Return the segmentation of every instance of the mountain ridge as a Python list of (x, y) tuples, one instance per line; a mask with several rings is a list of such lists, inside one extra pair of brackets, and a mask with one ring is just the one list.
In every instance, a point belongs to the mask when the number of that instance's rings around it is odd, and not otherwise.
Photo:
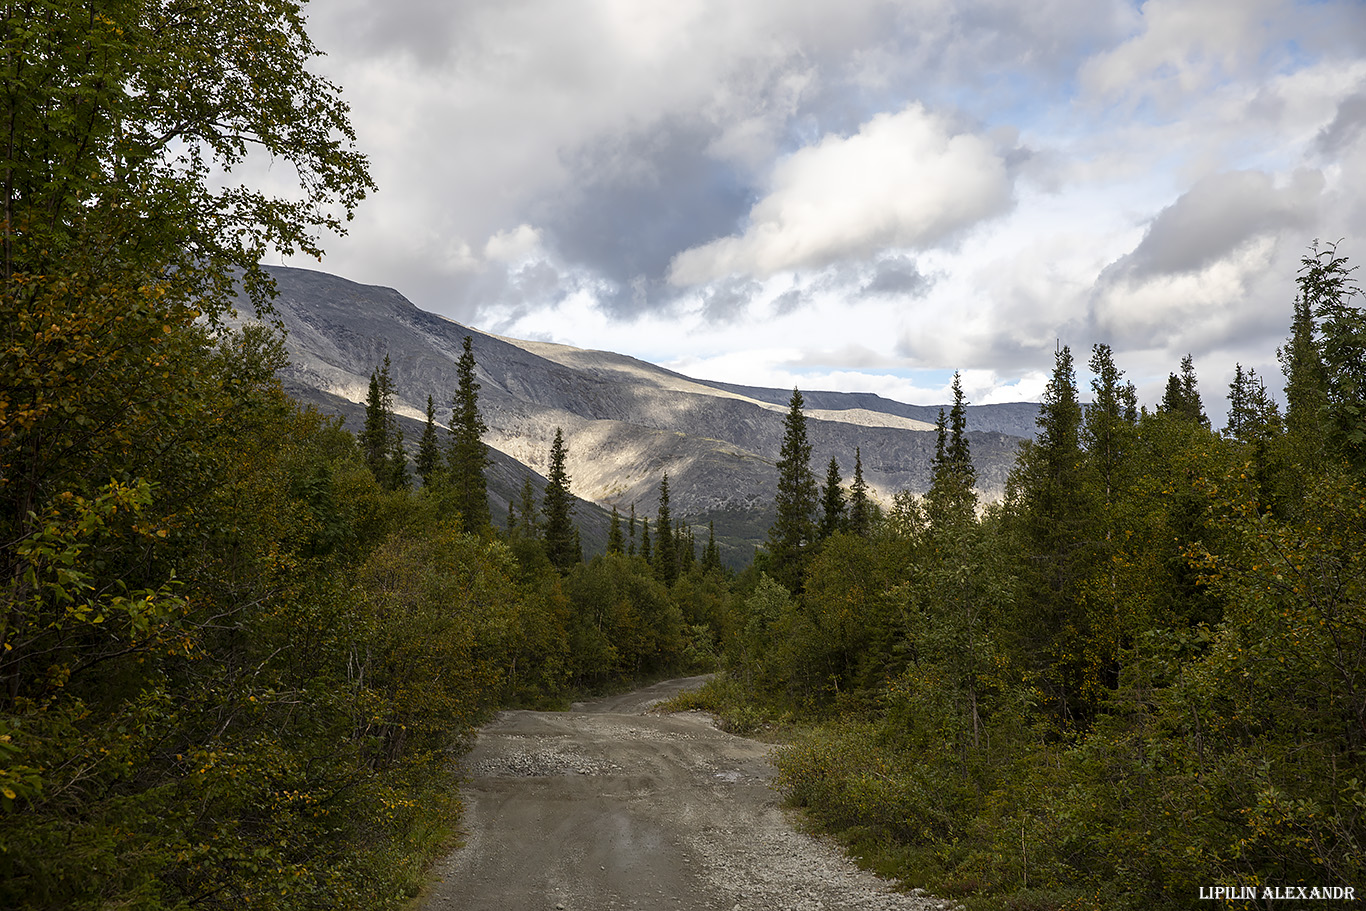
[[(789, 391), (695, 379), (627, 355), (490, 334), (418, 308), (393, 288), (360, 284), (325, 272), (269, 265), (277, 290), (273, 316), (284, 326), (290, 363), (281, 377), (294, 397), (353, 421), (364, 402), (371, 372), (388, 356), (406, 438), (414, 444), (420, 433), (428, 393), (433, 396), (439, 424), (447, 424), (463, 338), (471, 336), (487, 443), (501, 458), (500, 483), (490, 482), (491, 508), (497, 521), (516, 491), (503, 489), (521, 466), (542, 475), (556, 426), (565, 432), (572, 492), (595, 507), (653, 515), (660, 481), (667, 472), (674, 515), (683, 518), (736, 514), (746, 526), (771, 505)], [(814, 472), (820, 477), (833, 456), (847, 481), (852, 477), (855, 447), (861, 451), (865, 480), (885, 504), (897, 490), (925, 491), (936, 440), (933, 424), (940, 406), (909, 405), (872, 394), (803, 390)], [(984, 498), (999, 498), (1027, 424), (1031, 436), (1036, 403), (968, 407), (968, 435)]]

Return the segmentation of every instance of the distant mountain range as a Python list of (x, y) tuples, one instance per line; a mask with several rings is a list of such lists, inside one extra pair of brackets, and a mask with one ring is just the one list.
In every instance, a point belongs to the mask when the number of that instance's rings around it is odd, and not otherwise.
[[(624, 355), (493, 336), (419, 309), (394, 289), (362, 285), (318, 271), (268, 266), (277, 286), (276, 315), (285, 327), (291, 364), (281, 377), (289, 394), (326, 412), (341, 414), (352, 431), (360, 430), (370, 375), (388, 354), (406, 440), (414, 446), (420, 437), (428, 394), (434, 397), (439, 425), (447, 424), (463, 338), (470, 335), (478, 369), (479, 401), (494, 462), (488, 473), (492, 514), (500, 523), (530, 469), (539, 492), (555, 428), (564, 430), (572, 490), (583, 501), (576, 512), (587, 553), (600, 550), (606, 536), (608, 509), (654, 517), (660, 480), (668, 473), (673, 515), (695, 525), (699, 541), (705, 541), (707, 521), (715, 521), (719, 540), (733, 563), (747, 560), (771, 523), (778, 457), (791, 390), (758, 388), (694, 379)], [(922, 493), (928, 486), (939, 406), (914, 406), (872, 395), (803, 390), (814, 472), (821, 481), (833, 455), (847, 483), (852, 477), (856, 447), (860, 447), (865, 481), (885, 504), (900, 488)], [(1000, 497), (1021, 440), (1034, 434), (1037, 403), (969, 406), (968, 435), (983, 497)]]

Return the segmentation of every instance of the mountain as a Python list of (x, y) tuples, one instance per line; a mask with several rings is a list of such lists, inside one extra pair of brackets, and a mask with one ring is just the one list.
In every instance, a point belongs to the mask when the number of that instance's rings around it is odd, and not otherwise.
[[(438, 424), (447, 424), (463, 338), (470, 335), (477, 364), (480, 408), (489, 431), (485, 438), (495, 459), (489, 479), (492, 514), (500, 522), (530, 468), (539, 491), (555, 427), (564, 429), (572, 491), (583, 500), (578, 512), (587, 552), (602, 548), (608, 508), (654, 517), (660, 479), (669, 474), (672, 514), (699, 526), (699, 540), (705, 540), (707, 520), (716, 520), (718, 535), (738, 559), (746, 559), (766, 531), (776, 484), (776, 468), (790, 392), (693, 379), (628, 356), (491, 335), (419, 309), (393, 289), (358, 284), (330, 274), (293, 268), (267, 267), (278, 288), (274, 312), (286, 330), (291, 365), (281, 376), (290, 394), (327, 412), (342, 414), (353, 431), (360, 429), (370, 375), (388, 354), (406, 440), (414, 444), (420, 436), (428, 393), (435, 399)], [(910, 405), (867, 394), (803, 391), (814, 471), (821, 480), (833, 455), (847, 481), (853, 472), (855, 446), (861, 449), (865, 481), (885, 504), (900, 488), (922, 493), (928, 485), (938, 407)], [(999, 498), (1021, 440), (1033, 433), (1036, 403), (968, 407), (968, 435), (984, 498)]]

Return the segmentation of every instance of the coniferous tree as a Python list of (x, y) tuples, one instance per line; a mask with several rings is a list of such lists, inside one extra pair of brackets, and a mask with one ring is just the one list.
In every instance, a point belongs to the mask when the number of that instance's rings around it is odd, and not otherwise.
[(1311, 307), (1318, 324), (1319, 359), (1323, 369), (1324, 402), (1321, 406), (1321, 425), (1330, 448), (1356, 469), (1366, 469), (1366, 312), (1353, 302), (1361, 298), (1362, 290), (1351, 278), (1356, 267), (1349, 267), (1347, 257), (1338, 254), (1336, 245), (1328, 245), (1321, 249), (1315, 244), (1310, 255), (1302, 257), (1298, 281), (1302, 296)]
[(1198, 390), (1198, 385), (1192, 356), (1188, 354), (1183, 357), (1180, 367), (1180, 375), (1170, 373), (1169, 378), (1159, 410), (1186, 419), (1209, 430), (1211, 422), (1205, 413)]
[(1022, 659), (1032, 664), (1046, 687), (1056, 719), (1065, 724), (1073, 723), (1076, 713), (1085, 708), (1083, 700), (1086, 643), (1085, 612), (1081, 605), (1082, 587), (1088, 565), (1086, 547), (1091, 535), (1084, 459), (1080, 444), (1081, 412), (1070, 348), (1062, 345), (1055, 354), (1055, 367), (1039, 408), (1037, 438), (1024, 444), (1007, 486), (1018, 543), (1024, 558), (1020, 571), (1022, 593), (1016, 625)]
[(624, 553), (624, 540), (619, 513), (615, 504), (612, 509), (609, 528), (609, 534), (607, 544), (607, 553), (616, 554)]
[(650, 522), (648, 517), (642, 518), (641, 533), (641, 543), (640, 552), (642, 557), (647, 564), (653, 565), (654, 559), (649, 531)]
[(574, 507), (566, 466), (567, 452), (561, 428), (557, 427), (549, 456), (550, 464), (546, 487), (543, 496), (544, 538), (547, 555), (554, 566), (563, 572), (576, 562), (578, 547), (576, 539), (577, 530), (572, 518)]
[(457, 385), (450, 424), (450, 478), (456, 504), (463, 517), (467, 531), (478, 531), (490, 523), (485, 468), (490, 463), (482, 436), (488, 429), (478, 410), (478, 391), (480, 386), (475, 377), (476, 364), (472, 349), (472, 337), (466, 335), (457, 367)]
[(709, 522), (709, 530), (708, 541), (703, 553), (702, 568), (704, 572), (714, 569), (720, 569), (721, 565), (719, 550), (715, 537), (714, 520)]
[(411, 485), (411, 477), (408, 466), (408, 459), (402, 429), (395, 420), (392, 429), (388, 467), (389, 472), (387, 486), (392, 490), (408, 489)]
[(529, 470), (524, 477), (524, 482), (521, 489), (519, 501), (519, 506), (521, 529), (521, 536), (528, 539), (536, 538), (540, 528), (540, 524), (537, 518), (537, 511), (534, 488)]
[(636, 549), (637, 525), (634, 504), (631, 504), (628, 525), (628, 532), (627, 555), (633, 557), (636, 553)]
[(678, 556), (679, 574), (686, 574), (692, 569), (696, 562), (695, 541), (691, 527), (679, 521), (675, 529), (674, 538), (676, 551)]
[(1136, 406), (1130, 406), (1137, 398), (1132, 383), (1122, 383), (1123, 372), (1115, 365), (1110, 345), (1096, 343), (1088, 366), (1094, 377), (1092, 381), (1093, 403), (1086, 409), (1081, 434), (1081, 441), (1100, 480), (1104, 504), (1108, 506), (1116, 498), (1120, 468), (1132, 449), (1135, 436)]
[(803, 399), (799, 391), (794, 388), (785, 422), (785, 432), (777, 466), (778, 480), (775, 521), (769, 531), (769, 550), (774, 577), (794, 592), (800, 589), (806, 553), (815, 535), (813, 516), (817, 506), (817, 485), (810, 467), (811, 446), (807, 438)]
[(406, 451), (403, 444), (403, 436), (393, 410), (394, 387), (392, 377), (390, 356), (386, 354), (383, 364), (371, 377), (367, 398), (365, 423), (359, 440), (364, 458), (378, 482), (387, 489), (395, 490), (409, 486)]
[(1315, 463), (1322, 436), (1319, 431), (1322, 413), (1327, 401), (1327, 382), (1316, 338), (1315, 318), (1310, 302), (1302, 292), (1294, 302), (1291, 335), (1287, 345), (1277, 351), (1285, 379), (1286, 412), (1285, 417), (1286, 428), (1302, 458), (1307, 459), (1310, 468)]
[(954, 403), (948, 417), (941, 408), (936, 425), (936, 453), (932, 464), (930, 489), (926, 497), (926, 506), (932, 525), (942, 527), (947, 523), (962, 521), (974, 517), (977, 503), (975, 489), (976, 475), (966, 434), (966, 402), (962, 391), (960, 375), (956, 373), (953, 382)]
[(1285, 460), (1283, 447), (1278, 444), (1284, 431), (1278, 405), (1267, 392), (1265, 385), (1254, 369), (1243, 370), (1241, 364), (1236, 364), (1234, 378), (1229, 387), (1228, 423), (1224, 435), (1244, 446), (1250, 463), (1252, 479), (1257, 486), (1259, 504), (1263, 509), (1278, 512), (1286, 505), (1282, 499)]
[(952, 476), (948, 461), (948, 421), (944, 409), (940, 407), (936, 422), (936, 444), (931, 466), (930, 487), (925, 496), (925, 510), (932, 526), (941, 527), (945, 525), (951, 512), (952, 493)]
[(661, 482), (659, 504), (656, 523), (656, 534), (654, 566), (657, 577), (667, 585), (672, 585), (676, 580), (680, 569), (669, 500), (668, 476), (666, 472)]
[(390, 449), (388, 416), (379, 378), (379, 370), (374, 370), (370, 378), (366, 406), (365, 422), (359, 438), (362, 453), (376, 480), (382, 480), (387, 474), (387, 459)]
[(851, 487), (849, 505), (849, 526), (852, 533), (866, 538), (871, 530), (872, 511), (867, 485), (863, 477), (860, 448), (856, 446), (856, 456), (853, 481)]
[(967, 402), (963, 393), (960, 374), (956, 372), (952, 383), (953, 401), (949, 416), (949, 443), (947, 451), (947, 460), (956, 483), (960, 489), (959, 495), (966, 498), (970, 494), (975, 504), (975, 494), (971, 493), (976, 483), (976, 471), (972, 461), (969, 444), (966, 434), (966, 410)]
[(836, 459), (832, 457), (828, 465), (826, 479), (821, 491), (822, 516), (817, 531), (817, 539), (823, 540), (846, 526), (845, 499), (839, 467)]
[(429, 395), (427, 400), (426, 421), (415, 461), (415, 467), (424, 487), (430, 486), (443, 466), (443, 462), (435, 425), (435, 414), (433, 397)]
[(1245, 371), (1240, 364), (1235, 364), (1235, 377), (1229, 386), (1229, 399), (1228, 422), (1224, 432), (1227, 437), (1241, 442), (1248, 443), (1278, 434), (1281, 425), (1279, 407), (1268, 393), (1261, 377), (1251, 368)]

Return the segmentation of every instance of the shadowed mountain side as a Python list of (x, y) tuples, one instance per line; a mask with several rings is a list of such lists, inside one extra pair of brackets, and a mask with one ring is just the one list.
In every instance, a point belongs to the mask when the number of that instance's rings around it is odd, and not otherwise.
[[(389, 355), (396, 392), (395, 409), (405, 420), (405, 436), (411, 446), (419, 439), (428, 394), (434, 399), (438, 424), (447, 425), (463, 337), (472, 337), (487, 444), (501, 455), (543, 472), (556, 426), (564, 430), (573, 493), (600, 506), (654, 516), (660, 478), (669, 473), (673, 514), (696, 523), (714, 516), (727, 542), (753, 541), (753, 516), (771, 508), (789, 390), (761, 389), (695, 380), (628, 356), (489, 335), (418, 309), (393, 289), (360, 285), (326, 273), (270, 266), (279, 291), (274, 310), (288, 332), (287, 347), (293, 364), (282, 375), (294, 393), (326, 410), (345, 411), (332, 397), (352, 403), (355, 415), (347, 425), (357, 430), (371, 372)], [(855, 447), (861, 447), (865, 478), (884, 503), (900, 488), (922, 493), (928, 484), (938, 406), (910, 406), (873, 395), (805, 391), (814, 470), (820, 478), (833, 455), (847, 484), (852, 479)], [(989, 499), (1001, 496), (1020, 438), (1008, 432), (1025, 426), (1031, 435), (1038, 405), (969, 406), (969, 436), (983, 494)], [(520, 490), (522, 475), (513, 467), (490, 470), (491, 510), (497, 524), (506, 516), (506, 497)], [(512, 472), (511, 485), (503, 485), (492, 472)], [(584, 544), (598, 536), (583, 528)]]

